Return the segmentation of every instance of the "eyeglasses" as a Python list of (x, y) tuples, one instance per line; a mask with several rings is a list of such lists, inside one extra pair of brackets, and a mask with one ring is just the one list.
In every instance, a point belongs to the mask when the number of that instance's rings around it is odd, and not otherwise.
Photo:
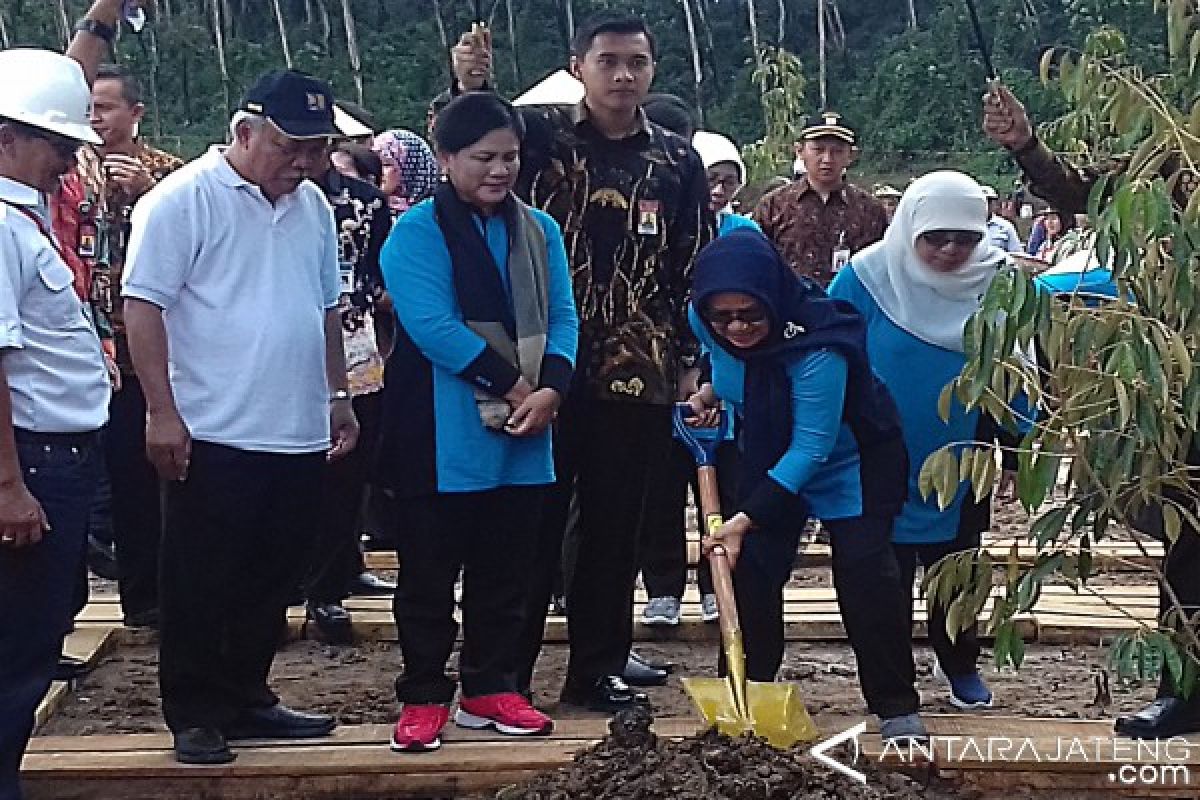
[(31, 126), (26, 126), (26, 131), (30, 138), (38, 139), (46, 142), (60, 155), (68, 158), (74, 157), (83, 145), (80, 141), (51, 132), (42, 130)]
[(720, 176), (713, 176), (708, 179), (709, 188), (713, 189), (719, 186), (723, 187), (727, 193), (732, 193), (741, 187), (741, 183), (735, 176), (718, 177)]
[(979, 244), (983, 237), (982, 233), (971, 231), (939, 230), (925, 232), (918, 237), (932, 247), (941, 248), (949, 244), (965, 247), (973, 247)]
[(757, 325), (767, 321), (767, 314), (765, 310), (760, 308), (752, 308), (738, 311), (710, 310), (705, 312), (703, 317), (715, 327), (729, 327), (735, 320), (747, 325)]

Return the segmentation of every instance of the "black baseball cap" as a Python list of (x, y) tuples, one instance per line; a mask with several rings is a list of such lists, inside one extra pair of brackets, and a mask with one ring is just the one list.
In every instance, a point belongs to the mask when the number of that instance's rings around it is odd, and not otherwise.
[(840, 114), (832, 111), (824, 111), (806, 121), (805, 125), (800, 134), (800, 140), (807, 141), (827, 137), (834, 137), (847, 142), (852, 145), (856, 143), (856, 136), (853, 130), (845, 124)]
[(334, 96), (329, 84), (304, 73), (293, 70), (275, 70), (260, 77), (256, 83), (247, 90), (240, 105), (241, 110), (265, 116), (288, 137), (298, 139), (333, 137), (340, 135), (334, 123)]

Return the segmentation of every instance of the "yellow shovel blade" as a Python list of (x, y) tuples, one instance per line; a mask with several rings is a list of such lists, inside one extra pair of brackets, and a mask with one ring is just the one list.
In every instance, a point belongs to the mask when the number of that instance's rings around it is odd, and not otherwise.
[(684, 678), (682, 683), (702, 716), (723, 734), (736, 736), (749, 732), (764, 738), (774, 747), (785, 749), (799, 742), (811, 741), (819, 738), (819, 733), (793, 684), (747, 682), (748, 713), (743, 713), (737, 706), (731, 683), (726, 679), (704, 678)]

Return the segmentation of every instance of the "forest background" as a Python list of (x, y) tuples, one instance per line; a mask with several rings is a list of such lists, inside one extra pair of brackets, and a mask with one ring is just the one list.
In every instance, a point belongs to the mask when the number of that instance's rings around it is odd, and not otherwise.
[[(183, 156), (194, 156), (210, 142), (223, 140), (229, 110), (255, 75), (286, 63), (332, 81), (338, 97), (362, 102), (383, 126), (424, 130), (427, 102), (448, 84), (448, 44), (469, 27), (478, 4), (494, 33), (498, 90), (512, 97), (566, 63), (571, 32), (586, 16), (601, 9), (621, 9), (642, 15), (660, 40), (655, 90), (677, 94), (693, 107), (702, 127), (723, 132), (745, 146), (771, 133), (775, 139), (790, 140), (796, 120), (827, 107), (838, 111), (860, 132), (863, 155), (855, 170), (860, 180), (903, 180), (940, 165), (963, 169), (1006, 190), (1017, 175), (1014, 164), (981, 136), (979, 119), (985, 71), (963, 0), (397, 0), (158, 0), (158, 18), (138, 37), (124, 30), (116, 46), (117, 60), (130, 66), (146, 83), (148, 112), (143, 134)], [(1038, 60), (1048, 46), (1081, 46), (1088, 33), (1108, 23), (1126, 32), (1131, 57), (1152, 73), (1164, 65), (1164, 16), (1152, 12), (1152, 0), (977, 0), (986, 42), (999, 75), (1024, 100), (1034, 120), (1050, 121), (1065, 112), (1060, 93), (1038, 81)], [(62, 48), (73, 22), (86, 8), (87, 0), (0, 0), (0, 45)], [(784, 168), (780, 157), (772, 164), (755, 161), (756, 179)], [(772, 65), (790, 65), (770, 88)]]

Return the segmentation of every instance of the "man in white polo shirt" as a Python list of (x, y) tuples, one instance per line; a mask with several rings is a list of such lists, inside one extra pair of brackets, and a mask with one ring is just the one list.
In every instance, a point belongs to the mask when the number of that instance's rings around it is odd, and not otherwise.
[(233, 144), (215, 148), (165, 179), (135, 207), (123, 291), (130, 351), (147, 399), (147, 455), (168, 484), (162, 547), (160, 677), (164, 716), (174, 735), (176, 759), (186, 763), (222, 763), (233, 759), (227, 739), (322, 736), (334, 729), (332, 717), (287, 709), (267, 686), (267, 677), (284, 623), (289, 595), (303, 576), (319, 515), (324, 462), (352, 451), (359, 434), (347, 390), (341, 338), (337, 241), (333, 215), (319, 188), (309, 180), (325, 168), (329, 138), (334, 135), (332, 92), (327, 84), (295, 71), (265, 74), (247, 93), (231, 125)]

